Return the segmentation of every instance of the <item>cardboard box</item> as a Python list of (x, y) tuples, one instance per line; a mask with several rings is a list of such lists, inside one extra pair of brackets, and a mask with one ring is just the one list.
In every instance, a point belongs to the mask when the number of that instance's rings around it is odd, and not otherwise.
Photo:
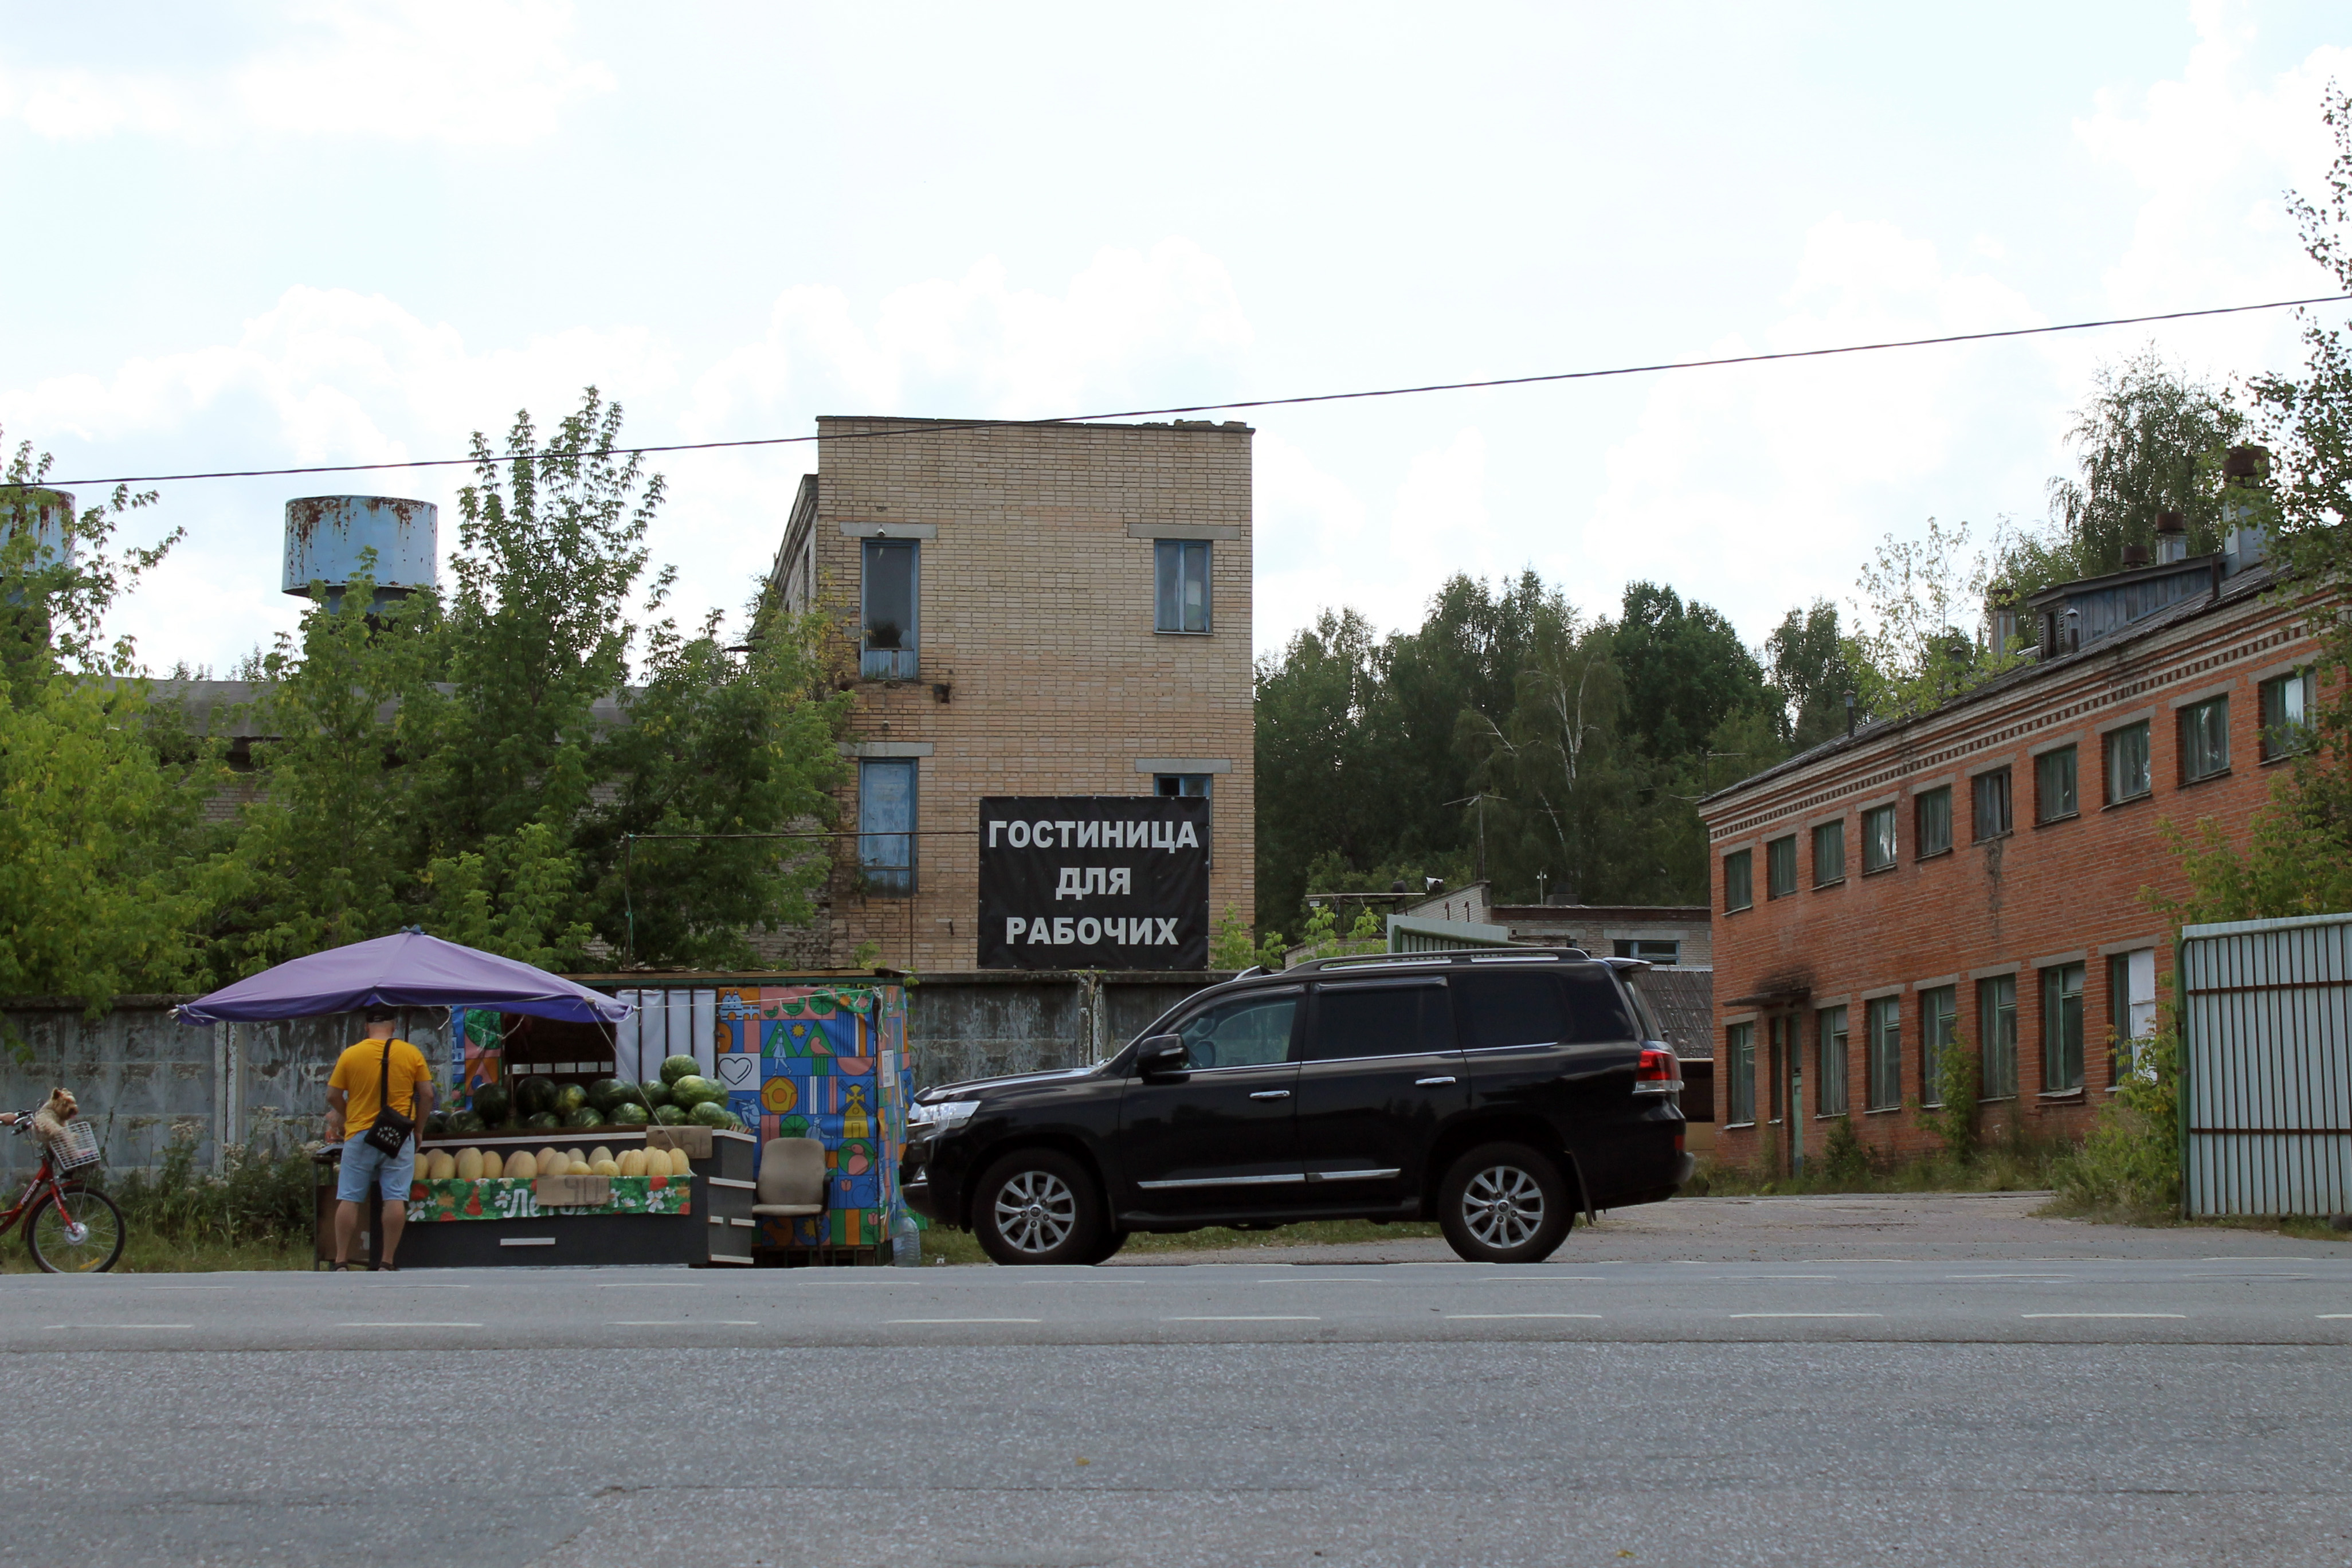
[(649, 1125), (645, 1128), (646, 1146), (650, 1149), (683, 1149), (691, 1160), (709, 1160), (711, 1156), (713, 1129), (701, 1126), (669, 1126)]
[(610, 1179), (607, 1175), (592, 1173), (541, 1176), (533, 1179), (533, 1197), (541, 1207), (593, 1207), (606, 1205), (611, 1199)]

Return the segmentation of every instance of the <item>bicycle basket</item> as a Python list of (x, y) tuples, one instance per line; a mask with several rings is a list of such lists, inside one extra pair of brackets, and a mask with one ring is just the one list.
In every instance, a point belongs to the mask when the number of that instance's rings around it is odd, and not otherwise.
[(58, 1172), (70, 1171), (97, 1162), (101, 1154), (94, 1124), (86, 1120), (78, 1119), (66, 1124), (58, 1136), (52, 1140), (49, 1146), (53, 1165)]

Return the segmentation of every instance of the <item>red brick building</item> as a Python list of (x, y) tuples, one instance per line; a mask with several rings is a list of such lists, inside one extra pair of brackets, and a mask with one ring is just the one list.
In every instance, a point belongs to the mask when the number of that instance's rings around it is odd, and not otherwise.
[(2036, 660), (1924, 715), (1866, 725), (1703, 801), (1713, 852), (1717, 1158), (1777, 1168), (1821, 1151), (1840, 1116), (1868, 1146), (1906, 1155), (1937, 1147), (1919, 1109), (1940, 1101), (1938, 1060), (1960, 1041), (1979, 1052), (1984, 1127), (2081, 1137), (2127, 1064), (2128, 1040), (2154, 1027), (2158, 984), (2170, 970), (2170, 930), (2142, 893), (2182, 894), (2186, 884), (2161, 829), (2212, 821), (2241, 843), (2315, 699), (2304, 605), (2278, 590), (2251, 528), (2222, 555), (2166, 561), (2053, 588), (2027, 602), (2021, 634), (2040, 641)]

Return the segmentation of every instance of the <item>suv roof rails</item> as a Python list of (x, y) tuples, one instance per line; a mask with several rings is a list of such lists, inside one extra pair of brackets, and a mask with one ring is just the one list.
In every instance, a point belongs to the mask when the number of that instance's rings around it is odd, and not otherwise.
[(1572, 947), (1528, 947), (1458, 949), (1415, 952), (1338, 955), (1305, 961), (1277, 973), (1291, 974), (1341, 969), (1410, 964), (1590, 961), (1591, 955), (1582, 949)]

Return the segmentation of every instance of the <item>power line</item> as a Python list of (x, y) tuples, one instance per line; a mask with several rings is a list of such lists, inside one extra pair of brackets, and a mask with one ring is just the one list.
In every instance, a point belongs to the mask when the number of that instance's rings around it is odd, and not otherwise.
[[(1865, 343), (1496, 378), (1076, 415), (1049, 419), (933, 420), (920, 425), (824, 437), (803, 435), (615, 447), (598, 456), (636, 457), (875, 438), (888, 438), (982, 428), (1013, 428), (1353, 401), (1660, 374), (2009, 339), (2271, 310), (2352, 300), (2350, 293), (2268, 302)], [(188, 480), (369, 472), (499, 464), (523, 460), (530, 453), (443, 458), (43, 480), (53, 487), (159, 483)]]

